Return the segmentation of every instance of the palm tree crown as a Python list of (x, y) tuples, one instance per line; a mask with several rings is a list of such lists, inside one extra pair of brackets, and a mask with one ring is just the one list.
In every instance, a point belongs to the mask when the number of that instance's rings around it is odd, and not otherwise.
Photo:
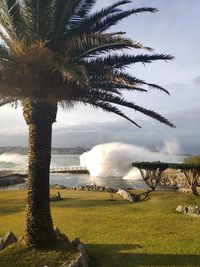
[(108, 32), (109, 28), (130, 15), (145, 12), (157, 12), (155, 8), (138, 8), (124, 11), (121, 7), (131, 2), (127, 0), (119, 1), (95, 13), (90, 12), (97, 0), (23, 0), (19, 2), (15, 0), (0, 0), (0, 36), (2, 40), (0, 44), (0, 105), (22, 102), (27, 98), (35, 101), (42, 99), (55, 102), (63, 106), (81, 103), (102, 109), (120, 115), (138, 126), (136, 122), (126, 116), (116, 105), (124, 106), (143, 113), (169, 126), (174, 127), (168, 120), (153, 111), (141, 107), (124, 99), (122, 94), (125, 90), (147, 92), (148, 88), (155, 88), (169, 94), (167, 90), (155, 84), (150, 84), (127, 73), (125, 67), (140, 62), (144, 64), (157, 60), (169, 60), (173, 58), (169, 55), (149, 53), (136, 55), (129, 53), (120, 53), (124, 49), (142, 49), (151, 53), (152, 49), (125, 37), (124, 32)]

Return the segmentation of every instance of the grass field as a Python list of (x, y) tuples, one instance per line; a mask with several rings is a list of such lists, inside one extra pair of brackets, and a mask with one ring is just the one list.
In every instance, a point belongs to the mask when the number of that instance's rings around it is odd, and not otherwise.
[[(52, 211), (54, 223), (64, 233), (71, 239), (78, 237), (87, 245), (92, 267), (123, 267), (146, 266), (200, 266), (200, 218), (192, 217), (176, 213), (175, 210), (178, 205), (183, 204), (200, 205), (200, 198), (185, 194), (174, 192), (156, 192), (151, 195), (151, 199), (147, 201), (136, 203), (130, 203), (122, 199), (118, 196), (114, 196), (115, 201), (111, 201), (110, 193), (77, 192), (72, 191), (60, 190), (63, 200), (52, 204)], [(25, 217), (26, 199), (26, 192), (22, 190), (18, 191), (0, 191), (0, 236), (5, 234), (8, 230), (12, 230), (17, 236), (23, 235)], [(20, 267), (24, 266), (35, 267), (43, 266), (34, 263), (34, 256), (32, 265), (30, 259), (35, 252), (26, 255), (24, 248), (15, 249), (11, 247), (6, 249), (0, 253), (0, 267)], [(23, 257), (29, 260), (28, 264), (24, 265), (21, 261)], [(56, 266), (54, 259), (52, 259), (52, 267)], [(48, 255), (57, 255), (55, 251)]]

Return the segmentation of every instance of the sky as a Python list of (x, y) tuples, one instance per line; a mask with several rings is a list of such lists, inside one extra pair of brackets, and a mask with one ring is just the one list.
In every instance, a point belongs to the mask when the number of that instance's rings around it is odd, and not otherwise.
[[(129, 116), (137, 121), (143, 128), (139, 129), (127, 122), (114, 115), (81, 106), (77, 106), (75, 110), (64, 111), (59, 109), (57, 120), (53, 128), (53, 146), (62, 147), (69, 147), (82, 146), (90, 148), (98, 144), (115, 141), (155, 148), (162, 147), (166, 141), (171, 140), (179, 145), (180, 153), (187, 153), (196, 154), (200, 153), (200, 139), (199, 137), (200, 127), (200, 36), (199, 32), (200, 24), (199, 16), (200, 10), (200, 0), (134, 0), (126, 8), (145, 7), (155, 7), (159, 9), (157, 14), (146, 13), (131, 16), (113, 28), (113, 31), (119, 30), (126, 31), (128, 36), (135, 40), (153, 48), (156, 53), (163, 53), (175, 56), (175, 60), (168, 62), (156, 62), (145, 66), (136, 64), (127, 70), (136, 76), (149, 82), (157, 83), (170, 91), (171, 96), (167, 96), (162, 92), (155, 90), (151, 90), (148, 94), (144, 93), (126, 93), (124, 96), (135, 103), (146, 108), (152, 109), (160, 113), (169, 119), (176, 125), (176, 129), (172, 129), (152, 119), (128, 109), (123, 109)], [(23, 119), (21, 107), (16, 110), (8, 106), (0, 108), (0, 146), (26, 146), (28, 129)], [(115, 0), (99, 0), (95, 6), (95, 10), (115, 2)], [(136, 50), (137, 54), (143, 51)]]

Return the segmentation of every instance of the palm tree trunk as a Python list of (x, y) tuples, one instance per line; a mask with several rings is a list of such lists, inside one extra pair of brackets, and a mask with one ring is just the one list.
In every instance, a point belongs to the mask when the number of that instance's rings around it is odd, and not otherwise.
[(43, 248), (51, 246), (55, 242), (55, 237), (51, 215), (49, 199), (49, 176), (51, 156), (52, 127), (52, 125), (56, 118), (57, 108), (57, 104), (49, 104), (44, 101), (37, 101), (35, 102), (27, 100), (24, 103), (24, 116), (26, 121), (29, 126), (29, 164), (28, 187), (26, 226), (26, 240), (27, 244), (38, 248), (43, 247)]

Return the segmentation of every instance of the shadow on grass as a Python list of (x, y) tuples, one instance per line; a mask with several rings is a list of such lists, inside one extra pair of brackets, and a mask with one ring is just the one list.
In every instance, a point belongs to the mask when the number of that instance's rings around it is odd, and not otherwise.
[[(111, 206), (115, 206), (131, 204), (132, 204), (133, 206), (134, 202), (130, 202), (123, 200), (114, 200), (114, 201), (109, 198), (107, 199), (94, 199), (86, 200), (78, 198), (62, 198), (62, 200), (58, 202), (51, 202), (60, 208), (73, 207), (78, 207), (76, 208), (83, 207), (90, 207), (94, 206), (95, 207), (100, 206), (104, 206), (106, 207)], [(137, 203), (136, 201), (135, 203)]]
[(133, 251), (142, 247), (138, 245), (128, 244), (110, 245), (104, 244), (88, 244), (87, 246), (91, 261), (91, 267), (138, 267), (147, 266), (145, 267), (154, 266), (177, 266), (181, 267), (192, 266), (200, 266), (200, 255), (187, 255), (165, 254), (155, 254), (137, 253)]
[(25, 209), (25, 200), (19, 199), (9, 199), (3, 200), (5, 199), (0, 199), (0, 216), (13, 214), (16, 213), (20, 212)]

